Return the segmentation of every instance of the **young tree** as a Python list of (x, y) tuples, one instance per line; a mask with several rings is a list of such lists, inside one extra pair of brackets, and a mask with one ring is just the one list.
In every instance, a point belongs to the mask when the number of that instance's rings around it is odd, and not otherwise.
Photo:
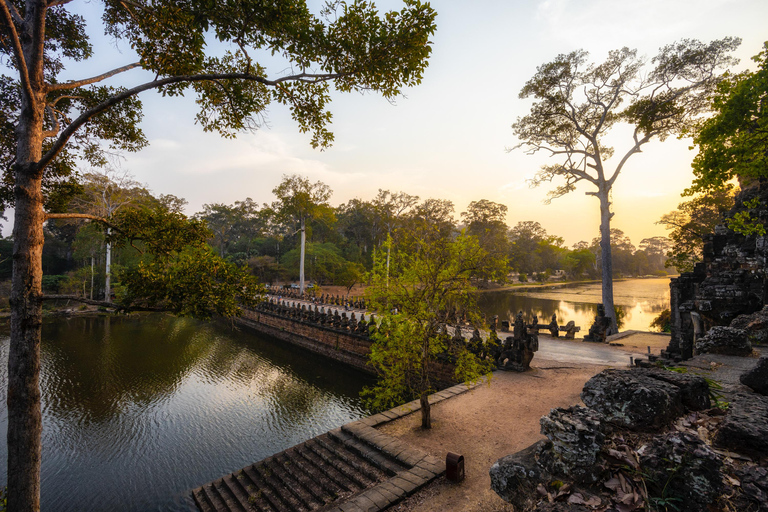
[[(67, 182), (78, 158), (96, 166), (105, 164), (105, 152), (141, 149), (147, 142), (138, 124), (142, 118), (139, 93), (153, 89), (167, 96), (196, 92), (200, 109), (197, 120), (205, 129), (233, 137), (240, 130), (258, 128), (258, 118), (272, 101), (287, 105), (302, 132), (311, 132), (311, 145), (325, 147), (333, 141), (328, 126), (331, 83), (340, 91), (373, 90), (389, 98), (420, 82), (431, 50), (429, 39), (435, 29), (435, 11), (418, 0), (403, 0), (403, 10), (379, 14), (372, 2), (328, 2), (318, 17), (311, 13), (304, 0), (213, 2), (196, 0), (180, 3), (174, 0), (104, 0), (103, 31), (135, 55), (133, 61), (82, 79), (64, 80), (61, 75), (72, 61), (85, 61), (96, 53), (88, 38), (86, 19), (72, 12), (69, 0), (4, 0), (0, 5), (0, 54), (13, 73), (0, 76), (0, 157), (7, 174), (0, 197), (15, 208), (11, 328), (9, 356), (8, 445), (8, 507), (13, 510), (39, 510), (41, 427), (39, 373), (41, 318), (41, 248), (43, 243), (44, 203), (50, 208), (61, 185)], [(272, 77), (259, 61), (261, 53), (285, 59), (284, 74)], [(126, 87), (107, 85), (105, 81), (118, 75), (138, 82)]]
[[(395, 406), (415, 396), (420, 398), (423, 428), (432, 428), (428, 396), (434, 389), (430, 370), (447, 348), (446, 341), (440, 334), (442, 326), (453, 321), (449, 316), (449, 310), (462, 310), (477, 321), (476, 292), (470, 279), (476, 272), (501, 264), (480, 248), (475, 238), (461, 233), (455, 240), (442, 237), (433, 237), (428, 241), (414, 241), (418, 247), (409, 246), (407, 250), (396, 250), (392, 255), (389, 275), (383, 258), (378, 258), (371, 277), (372, 283), (368, 291), (370, 302), (383, 320), (373, 337), (370, 360), (380, 376), (379, 382), (365, 392), (373, 406), (379, 408)], [(463, 347), (454, 354), (457, 360), (455, 378), (460, 381), (476, 380), (490, 373), (490, 364), (481, 361)]]
[[(610, 52), (605, 62), (599, 65), (587, 64), (587, 52), (581, 50), (558, 56), (555, 60), (539, 67), (536, 74), (521, 90), (520, 97), (535, 99), (530, 113), (513, 124), (515, 134), (529, 154), (542, 151), (558, 159), (558, 163), (543, 166), (530, 183), (535, 186), (558, 179), (564, 182), (549, 192), (549, 201), (573, 191), (579, 182), (588, 182), (594, 189), (585, 193), (598, 199), (601, 213), (602, 287), (602, 300), (612, 324), (610, 333), (618, 330), (614, 313), (610, 224), (612, 216), (610, 198), (612, 188), (628, 159), (654, 138), (663, 140), (670, 135), (681, 133), (708, 109), (710, 97), (720, 78), (720, 70), (736, 61), (727, 55), (741, 43), (738, 38), (727, 38), (706, 44), (694, 40), (686, 40), (663, 47), (651, 61), (652, 69), (646, 68), (644, 59), (637, 56), (637, 51), (624, 48)], [(611, 170), (606, 164), (615, 151), (604, 143), (605, 137), (617, 124), (627, 124), (633, 128), (632, 140)]]
[(325, 218), (329, 222), (335, 220), (332, 209), (327, 203), (332, 193), (329, 186), (319, 181), (313, 184), (306, 178), (294, 174), (290, 176), (284, 175), (282, 181), (273, 191), (278, 200), (272, 207), (279, 217), (290, 223), (298, 222), (301, 239), (300, 244), (300, 258), (299, 262), (300, 290), (303, 294), (305, 287), (304, 265), (305, 267), (306, 224), (309, 219)]

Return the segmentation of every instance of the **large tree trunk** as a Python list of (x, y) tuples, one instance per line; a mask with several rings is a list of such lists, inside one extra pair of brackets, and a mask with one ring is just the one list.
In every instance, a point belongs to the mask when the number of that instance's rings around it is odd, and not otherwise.
[(37, 109), (24, 100), (17, 130), (17, 156), (15, 166), (15, 210), (12, 288), (10, 301), (11, 309), (11, 330), (8, 365), (8, 391), (7, 395), (8, 421), (7, 441), (8, 449), (8, 511), (39, 511), (42, 419), (39, 381), (42, 310), (42, 259), (44, 214), (41, 187), (41, 175), (36, 166), (41, 157), (42, 141), (42, 109)]
[(305, 285), (304, 276), (305, 245), (306, 237), (305, 223), (305, 219), (303, 216), (301, 219), (301, 228), (300, 226), (301, 233), (300, 256), (300, 293), (304, 292)]
[(618, 328), (615, 314), (613, 292), (612, 263), (610, 224), (612, 214), (610, 211), (610, 204), (607, 191), (602, 190), (597, 194), (600, 201), (601, 221), (600, 229), (601, 239), (600, 244), (602, 256), (601, 258), (602, 274), (602, 301), (605, 308), (605, 313), (611, 320), (611, 326), (607, 334), (614, 334), (618, 332)]

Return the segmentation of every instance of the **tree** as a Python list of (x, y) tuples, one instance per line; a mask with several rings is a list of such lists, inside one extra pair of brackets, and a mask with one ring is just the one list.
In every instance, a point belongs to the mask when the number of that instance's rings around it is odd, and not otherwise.
[[(131, 174), (113, 167), (109, 167), (102, 170), (93, 170), (83, 175), (82, 192), (73, 198), (71, 204), (74, 211), (97, 216), (108, 220), (120, 209), (137, 202), (141, 198), (145, 198), (150, 194), (135, 180)], [(105, 243), (105, 301), (111, 301), (111, 283), (112, 245), (109, 239), (112, 227), (107, 225)]]
[[(575, 190), (578, 183), (586, 182), (594, 188), (586, 193), (597, 198), (600, 206), (601, 222), (600, 226), (602, 259), (602, 300), (612, 324), (609, 333), (618, 331), (614, 310), (610, 225), (612, 216), (610, 198), (612, 187), (629, 158), (654, 138), (662, 140), (671, 135), (681, 133), (708, 109), (710, 96), (718, 83), (720, 70), (736, 61), (727, 55), (741, 43), (738, 38), (727, 38), (706, 44), (694, 40), (686, 40), (663, 47), (652, 61), (653, 69), (646, 69), (644, 59), (637, 56), (637, 51), (624, 48), (610, 52), (605, 62), (599, 65), (587, 64), (587, 52), (580, 50), (560, 55), (554, 60), (537, 68), (537, 73), (523, 87), (519, 97), (535, 99), (530, 113), (513, 124), (515, 134), (529, 154), (542, 151), (558, 159), (558, 163), (543, 166), (531, 181), (533, 187), (557, 179), (564, 182), (549, 192), (549, 201)], [(613, 168), (609, 169), (606, 163), (614, 154), (614, 149), (605, 144), (605, 138), (617, 124), (626, 124), (633, 128), (632, 140)]]
[(324, 217), (329, 221), (335, 220), (332, 209), (327, 203), (332, 193), (329, 186), (319, 181), (312, 185), (309, 180), (298, 175), (284, 175), (282, 181), (273, 191), (278, 199), (273, 205), (273, 209), (278, 216), (292, 223), (298, 222), (301, 236), (299, 265), (300, 293), (304, 291), (305, 285), (304, 274), (306, 235), (306, 220)]
[(519, 272), (529, 274), (537, 271), (554, 270), (556, 265), (563, 241), (560, 237), (548, 235), (547, 231), (536, 221), (521, 221), (509, 231), (510, 247), (509, 251), (510, 259), (510, 265)]
[[(443, 326), (451, 321), (449, 310), (464, 310), (477, 321), (476, 295), (470, 279), (476, 271), (500, 264), (480, 248), (475, 238), (462, 234), (454, 240), (442, 237), (434, 237), (418, 244), (417, 250), (410, 246), (405, 250), (397, 250), (392, 255), (390, 272), (382, 258), (378, 258), (371, 277), (372, 283), (368, 291), (370, 302), (383, 320), (373, 336), (370, 359), (380, 376), (379, 382), (365, 392), (370, 404), (377, 408), (393, 407), (418, 395), (421, 404), (422, 428), (432, 428), (428, 395), (434, 391), (430, 369), (436, 364), (438, 356), (447, 350), (446, 339), (440, 335)], [(490, 373), (490, 364), (477, 358), (463, 347), (454, 354), (457, 360), (455, 378), (460, 381), (475, 380)]]
[(670, 231), (671, 248), (667, 254), (668, 258), (666, 265), (674, 268), (679, 272), (688, 272), (693, 270), (694, 265), (702, 260), (703, 240), (704, 235), (713, 233), (715, 226), (722, 223), (724, 214), (732, 208), (734, 203), (734, 187), (729, 184), (721, 188), (708, 191), (678, 205), (677, 210), (665, 214), (657, 223), (662, 225)]
[[(508, 228), (506, 224), (507, 206), (484, 199), (473, 201), (468, 205), (466, 212), (462, 212), (461, 216), (466, 226), (467, 234), (477, 237), (481, 247), (489, 253), (501, 258), (505, 258), (509, 250), (509, 241), (507, 235)], [(504, 275), (499, 277), (506, 277), (506, 271)], [(492, 276), (484, 276), (488, 279)]]
[[(417, 204), (419, 197), (410, 195), (404, 192), (393, 193), (388, 190), (379, 189), (377, 197), (373, 201), (377, 212), (380, 223), (386, 228), (387, 240), (391, 239), (393, 230), (402, 217)], [(391, 244), (387, 244), (387, 269), (389, 269), (390, 259), (390, 250)]]
[[(239, 130), (259, 128), (259, 119), (271, 101), (289, 106), (301, 132), (311, 132), (312, 146), (327, 147), (333, 138), (328, 128), (331, 83), (340, 91), (373, 90), (390, 99), (421, 81), (431, 49), (429, 38), (435, 30), (435, 11), (418, 0), (403, 0), (403, 10), (379, 14), (372, 2), (328, 2), (319, 16), (313, 15), (302, 0), (220, 2), (159, 0), (104, 1), (104, 32), (136, 55), (135, 60), (84, 79), (64, 80), (60, 77), (72, 61), (84, 61), (94, 56), (85, 18), (69, 11), (69, 0), (4, 0), (0, 8), (0, 54), (13, 73), (0, 75), (0, 154), (6, 174), (2, 191), (3, 207), (12, 203), (15, 209), (11, 328), (9, 356), (8, 445), (8, 507), (13, 510), (39, 510), (40, 424), (39, 354), (41, 325), (41, 250), (43, 243), (44, 204), (55, 212), (56, 199), (70, 182), (75, 163), (82, 159), (95, 166), (103, 165), (110, 151), (136, 151), (148, 143), (139, 126), (142, 115), (138, 94), (151, 89), (170, 96), (196, 92), (200, 109), (197, 119), (204, 129), (233, 137)], [(285, 60), (283, 76), (270, 76), (259, 60), (259, 51)], [(104, 81), (116, 76), (140, 81), (127, 87), (106, 86)]]
[(729, 76), (720, 83), (712, 100), (712, 105), (715, 115), (705, 120), (693, 129), (694, 141), (699, 150), (692, 165), (696, 177), (691, 188), (686, 191), (686, 195), (720, 189), (735, 176), (745, 180), (768, 177), (768, 42), (764, 42), (763, 52), (752, 58), (759, 65), (756, 71)]

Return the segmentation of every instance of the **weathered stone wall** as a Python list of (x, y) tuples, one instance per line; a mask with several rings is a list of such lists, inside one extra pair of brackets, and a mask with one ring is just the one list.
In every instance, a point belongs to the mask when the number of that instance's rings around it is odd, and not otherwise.
[[(339, 329), (303, 319), (299, 316), (291, 316), (292, 313), (258, 310), (243, 310), (243, 315), (235, 320), (238, 324), (297, 346), (356, 368), (372, 375), (376, 375), (374, 368), (368, 364), (372, 341), (368, 336), (352, 332), (348, 329)], [(439, 390), (457, 383), (454, 377), (454, 364), (437, 362), (432, 365), (431, 374)]]
[[(703, 261), (696, 266), (693, 272), (681, 274), (680, 278), (672, 279), (670, 284), (672, 337), (667, 353), (685, 358), (691, 357), (693, 348), (695, 320), (691, 313), (699, 313), (702, 334), (714, 326), (726, 326), (739, 315), (752, 313), (761, 309), (768, 298), (768, 236), (746, 236), (738, 234), (724, 226), (718, 226), (713, 234), (707, 235), (704, 240)], [(742, 191), (736, 199), (736, 204), (728, 216), (747, 210), (744, 203), (754, 198), (760, 198), (761, 207), (750, 211), (751, 215), (768, 227), (768, 182), (761, 181), (753, 183)]]
[(369, 338), (360, 335), (338, 331), (334, 329), (312, 324), (289, 318), (285, 318), (270, 312), (248, 310), (244, 310), (242, 316), (237, 320), (240, 324), (303, 348), (349, 365), (371, 374), (375, 374), (374, 369), (366, 363), (372, 342)]

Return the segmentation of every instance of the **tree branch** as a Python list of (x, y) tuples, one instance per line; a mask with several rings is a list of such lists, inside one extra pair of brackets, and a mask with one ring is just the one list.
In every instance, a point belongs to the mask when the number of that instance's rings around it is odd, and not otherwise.
[(124, 91), (108, 99), (84, 112), (64, 129), (47, 153), (38, 161), (39, 172), (46, 168), (50, 163), (62, 150), (71, 136), (93, 117), (107, 110), (116, 104), (124, 100), (147, 90), (159, 88), (163, 86), (177, 83), (216, 80), (245, 80), (258, 82), (273, 87), (284, 81), (300, 81), (314, 83), (332, 80), (347, 75), (340, 73), (318, 74), (302, 73), (279, 78), (275, 80), (270, 80), (260, 76), (243, 73), (218, 73), (212, 74), (183, 75), (165, 78), (146, 83)]
[(45, 220), (70, 219), (80, 219), (97, 221), (123, 234), (123, 230), (111, 223), (106, 218), (95, 215), (80, 213), (45, 213)]
[[(23, 90), (28, 95), (30, 102), (34, 102), (34, 93), (32, 89), (29, 76), (29, 72), (15, 23), (24, 24), (14, 6), (7, 0), (0, 0), (0, 2), (5, 22), (8, 27), (8, 34), (11, 40), (15, 57), (16, 57), (19, 74)], [(9, 7), (9, 4), (13, 9), (13, 14)]]
[(71, 300), (91, 305), (99, 306), (124, 311), (140, 311), (163, 312), (170, 311), (167, 309), (154, 307), (140, 306), (127, 306), (118, 304), (111, 302), (94, 300), (74, 295), (55, 295), (43, 295), (41, 300)]
[(47, 91), (50, 92), (60, 90), (68, 90), (90, 84), (99, 82), (118, 74), (141, 66), (139, 62), (135, 62), (112, 70), (97, 76), (86, 79), (71, 81), (64, 83), (51, 84), (47, 86)]

